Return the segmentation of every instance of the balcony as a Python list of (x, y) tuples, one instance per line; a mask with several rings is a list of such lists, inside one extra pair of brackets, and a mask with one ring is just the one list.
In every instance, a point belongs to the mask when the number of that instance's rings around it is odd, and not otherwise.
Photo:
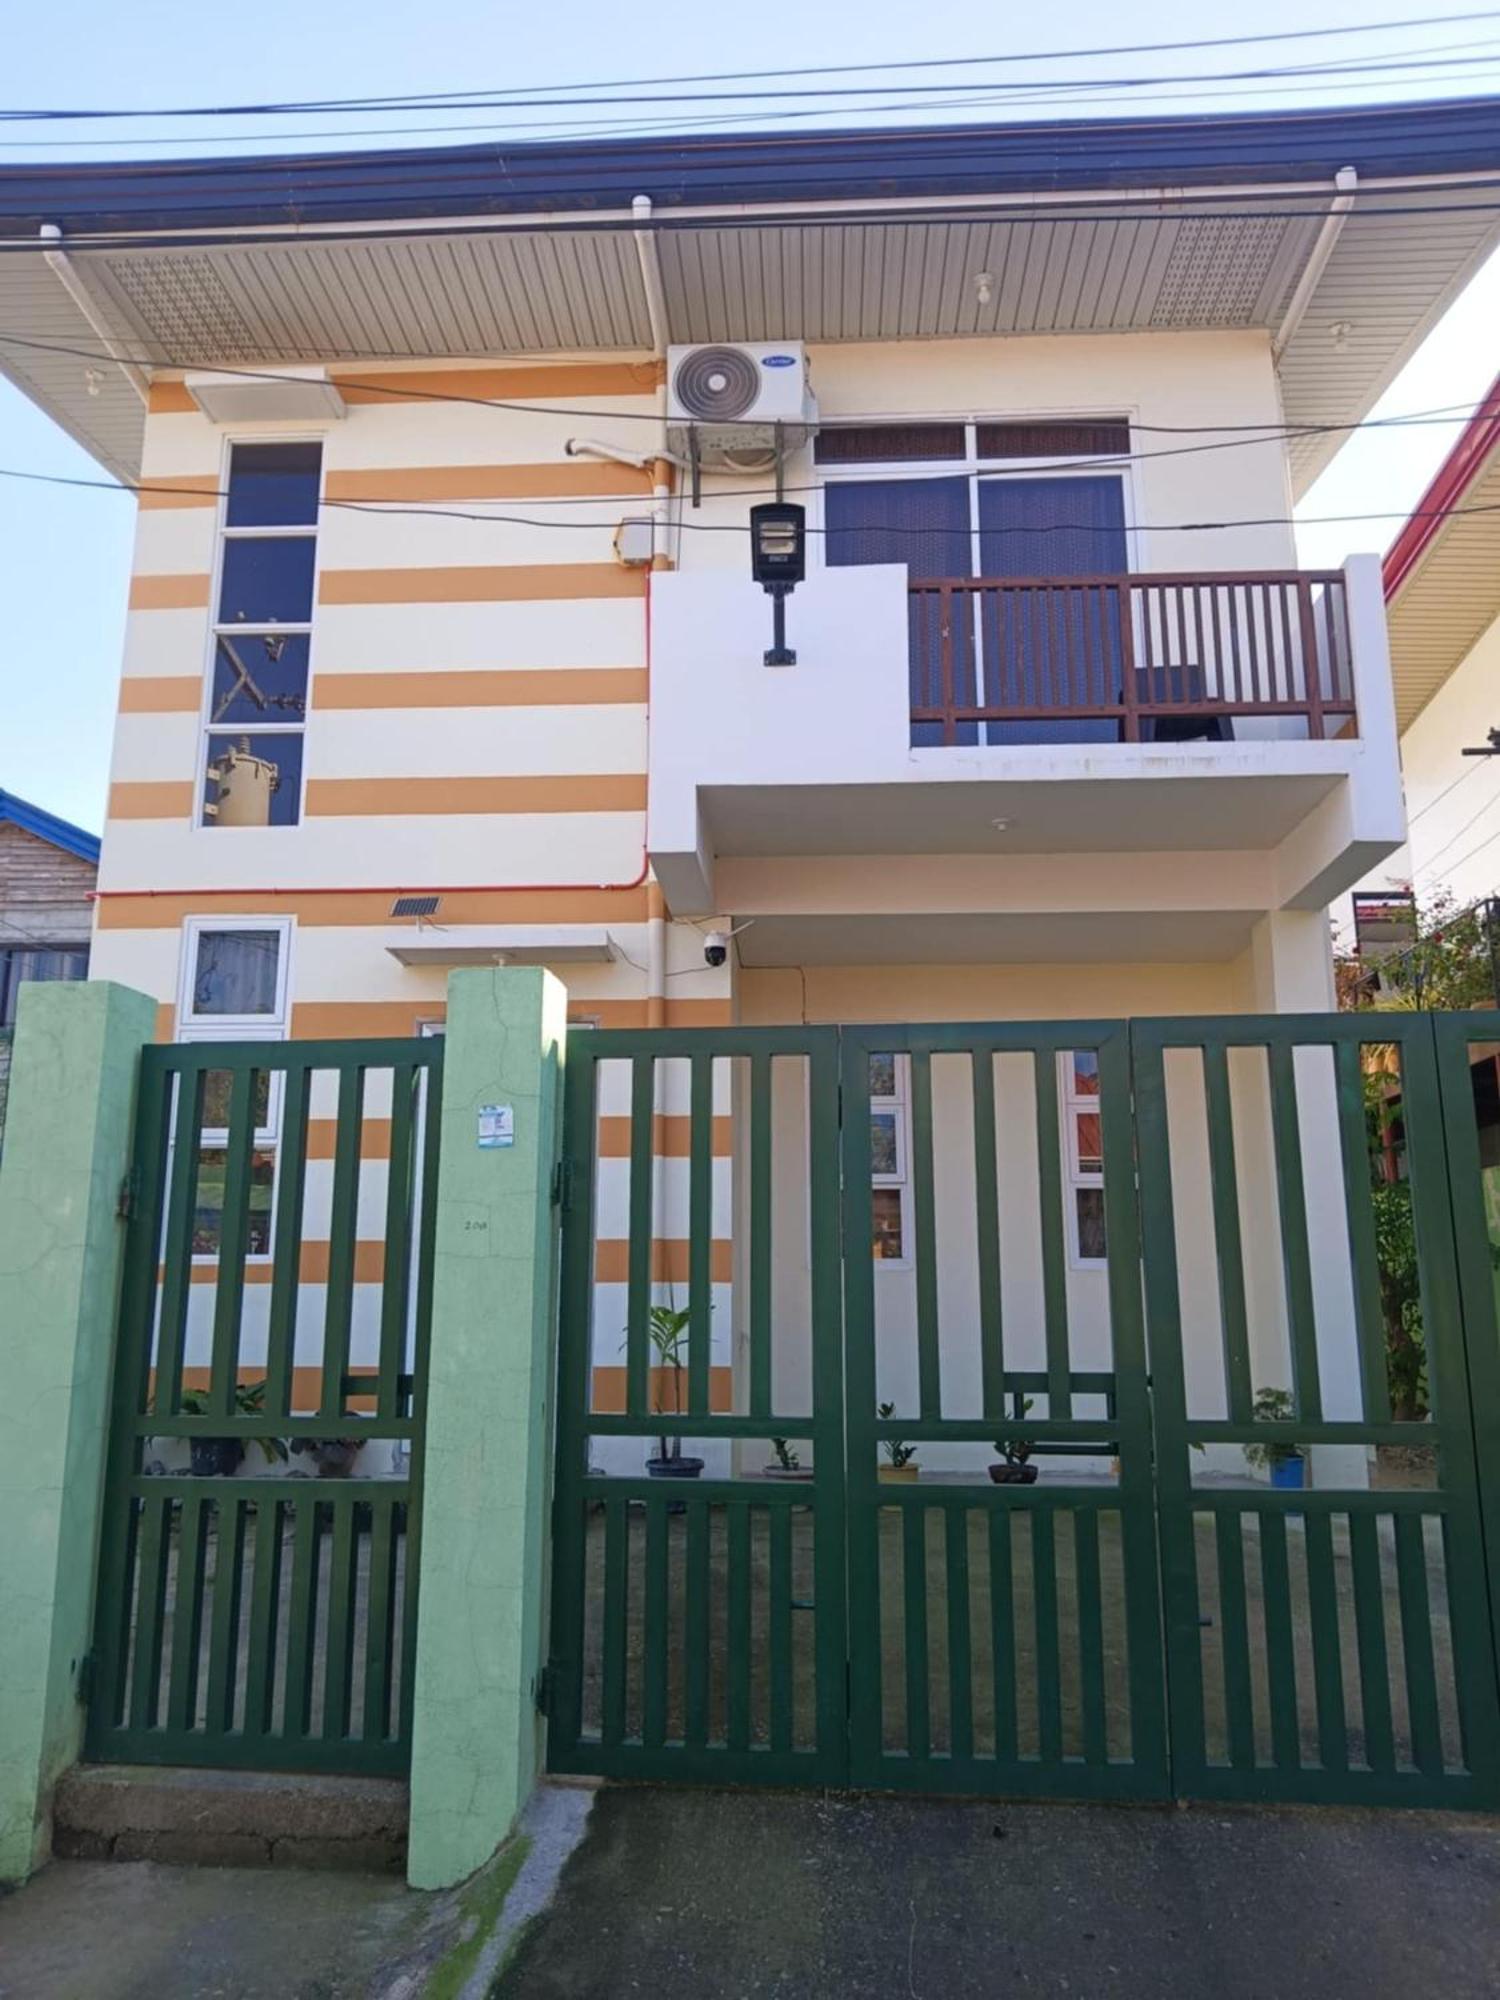
[(914, 581), (909, 584), (911, 741), (914, 747), (1082, 742), (1171, 743), (1277, 737), (1317, 740), (1357, 734), (1347, 595), (1342, 571)]
[(848, 885), (838, 893), (885, 893), (894, 871), (867, 867), (869, 857), (899, 857), (923, 876), (923, 908), (932, 909), (951, 876), (956, 910), (1031, 896), (1039, 910), (1058, 909), (1062, 878), (1130, 909), (1107, 884), (1122, 867), (1133, 871), (1132, 897), (1176, 877), (1184, 909), (1321, 907), (1400, 845), (1404, 828), (1378, 559), (1358, 556), (1339, 571), (910, 580), (903, 565), (824, 568), (809, 575), (786, 607), (794, 666), (766, 668), (771, 605), (747, 576), (710, 565), (652, 577), (649, 857), (675, 915), (741, 908), (807, 871), (809, 856)]

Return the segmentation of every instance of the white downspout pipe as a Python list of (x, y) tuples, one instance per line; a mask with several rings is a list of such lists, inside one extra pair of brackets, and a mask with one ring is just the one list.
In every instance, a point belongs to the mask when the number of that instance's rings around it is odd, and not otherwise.
[(1332, 255), (1354, 201), (1358, 182), (1357, 170), (1351, 165), (1339, 169), (1334, 180), (1336, 192), (1301, 273), (1273, 342), (1273, 360), (1278, 363), (1301, 323)]
[[(653, 213), (652, 197), (643, 193), (633, 198), (632, 211), (637, 226), (633, 230), (646, 302), (653, 355), (665, 365), (669, 336), (668, 315), (655, 230), (650, 226)], [(665, 429), (667, 413), (667, 390), (664, 369), (659, 395), (659, 411), (662, 424), (662, 449), (657, 458), (653, 488), (653, 545), (656, 555), (666, 558), (671, 482), (666, 468), (670, 462), (665, 452)]]
[(63, 232), (57, 224), (45, 223), (39, 229), (44, 261), (57, 277), (82, 313), (110, 359), (114, 362), (139, 397), (143, 405), (149, 408), (150, 385), (144, 372), (122, 355), (80, 275), (62, 247)]

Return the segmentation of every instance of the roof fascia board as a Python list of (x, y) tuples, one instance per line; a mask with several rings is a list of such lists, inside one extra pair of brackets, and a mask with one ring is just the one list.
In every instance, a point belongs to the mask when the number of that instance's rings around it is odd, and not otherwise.
[(6, 791), (0, 790), (0, 823), (7, 823), (96, 866), (99, 862), (101, 843), (99, 838), (47, 811)]
[(1497, 376), (1476, 412), (1426, 488), (1384, 558), (1382, 570), (1386, 602), (1392, 602), (1419, 567), (1447, 527), (1453, 511), (1480, 476), (1500, 443), (1500, 376)]

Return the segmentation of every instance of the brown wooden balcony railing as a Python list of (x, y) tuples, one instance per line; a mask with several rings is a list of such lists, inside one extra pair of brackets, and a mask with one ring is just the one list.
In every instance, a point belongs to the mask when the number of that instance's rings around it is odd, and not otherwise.
[[(1300, 718), (1309, 739), (1354, 733), (1356, 716), (1345, 582), (1341, 572), (1282, 572), (918, 580), (909, 584), (912, 736), (914, 744), (1090, 740), (1142, 742), (1296, 734), (1285, 722)], [(1251, 732), (1236, 726), (1264, 719), (1284, 726)]]

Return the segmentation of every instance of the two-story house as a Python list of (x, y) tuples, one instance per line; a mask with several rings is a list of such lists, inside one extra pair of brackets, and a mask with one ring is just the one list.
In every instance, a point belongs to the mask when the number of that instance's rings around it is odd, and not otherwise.
[[(1460, 103), (1152, 120), (608, 141), (0, 172), (0, 366), (140, 497), (93, 967), (156, 995), (164, 1038), (406, 1035), (440, 1025), (449, 968), (494, 962), (551, 966), (578, 1021), (604, 1027), (1040, 1019), (1320, 1010), (1332, 1004), (1326, 906), (1400, 844), (1404, 828), (1379, 561), (1300, 571), (1291, 508), (1497, 241), (1493, 107)], [(917, 1311), (909, 1072), (894, 1060), (880, 1075), (874, 1245), (894, 1324)], [(1093, 1069), (1059, 1065), (1070, 1295), (1103, 1315), (1103, 1196)], [(784, 602), (784, 657), (773, 665), (773, 603), (752, 574), (751, 509), (778, 498), (805, 510), (805, 576)], [(716, 1397), (732, 1395), (730, 1215), (738, 1198), (727, 1095), (714, 1253)], [(799, 1084), (777, 1088), (780, 1199), (796, 1212), (807, 1151)], [(273, 1104), (258, 1139), (252, 1256), (266, 1251), (276, 1151)], [(687, 1140), (686, 1097), (659, 1106), (663, 1203)], [(685, 1229), (663, 1218), (655, 1279), (686, 1282)], [(777, 1314), (805, 1319), (806, 1258), (787, 1254)], [(606, 1106), (603, 1168), (628, 1151), (628, 1103)], [(600, 1308), (599, 1376), (617, 1375), (619, 1310)], [(969, 1117), (944, 1076), (922, 1119)], [(313, 1164), (332, 1154), (332, 1117), (316, 1115)], [(950, 1154), (972, 1200), (972, 1139)], [(601, 1244), (600, 1287), (625, 1278)]]

